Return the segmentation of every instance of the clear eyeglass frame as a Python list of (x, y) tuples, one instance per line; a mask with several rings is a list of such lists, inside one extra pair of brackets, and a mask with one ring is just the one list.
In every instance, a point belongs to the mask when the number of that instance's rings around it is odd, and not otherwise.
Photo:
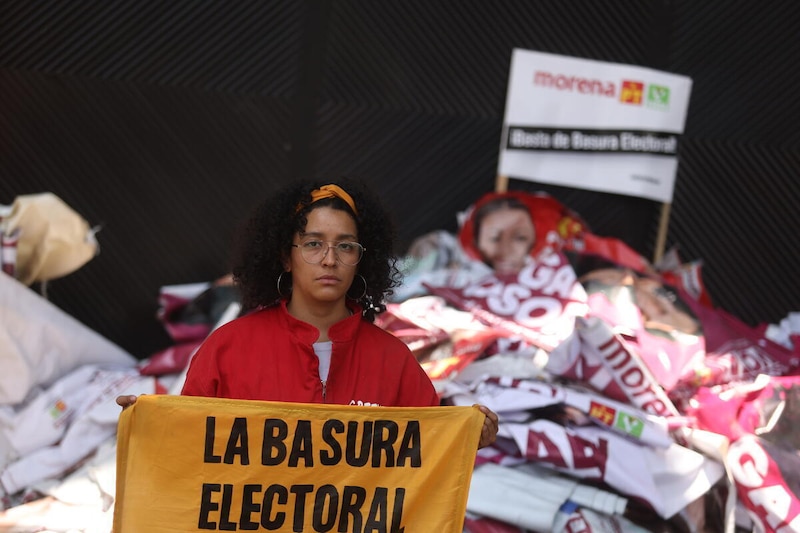
[(313, 264), (320, 264), (327, 256), (330, 249), (333, 249), (336, 260), (345, 265), (350, 266), (355, 266), (360, 262), (366, 249), (360, 243), (352, 241), (324, 241), (317, 239), (310, 239), (299, 244), (293, 244), (290, 246), (300, 248), (301, 256), (306, 263)]

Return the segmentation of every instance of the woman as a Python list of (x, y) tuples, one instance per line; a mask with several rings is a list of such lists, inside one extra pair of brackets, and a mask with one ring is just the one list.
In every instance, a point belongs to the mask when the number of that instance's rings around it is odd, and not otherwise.
[[(620, 298), (631, 299), (641, 312), (644, 328), (650, 332), (671, 338), (674, 334), (679, 333), (696, 336), (702, 334), (702, 326), (700, 321), (678, 294), (676, 290), (666, 285), (657, 279), (639, 274), (630, 269), (613, 266), (594, 269), (581, 276), (579, 280), (584, 286), (588, 294), (604, 293), (615, 306)], [(620, 295), (622, 291), (628, 291), (627, 294)]]
[(523, 191), (487, 192), (468, 210), (458, 236), (462, 248), (468, 257), (479, 260), (499, 274), (516, 274), (534, 258), (543, 254), (557, 250), (584, 233), (586, 225), (576, 214), (567, 209), (555, 199), (544, 193), (531, 193)]
[[(439, 406), (439, 398), (426, 374), (403, 342), (371, 323), (388, 293), (399, 283), (393, 257), (393, 233), (386, 213), (377, 198), (355, 181), (343, 180), (338, 184), (293, 184), (267, 199), (248, 222), (235, 258), (233, 275), (241, 290), (244, 309), (251, 312), (215, 330), (200, 347), (190, 363), (182, 395), (290, 402), (396, 406)], [(486, 407), (480, 406), (486, 416), (479, 444), (481, 448), (494, 442), (498, 428), (497, 416)], [(125, 408), (134, 402), (135, 397), (121, 397), (116, 401)]]
[(508, 273), (513, 274), (519, 272), (528, 261), (536, 239), (536, 231), (528, 208), (518, 199), (511, 197), (502, 197), (485, 204), (476, 210), (474, 217), (475, 245), (481, 254), (483, 261), (492, 267), (494, 271), (501, 274)]

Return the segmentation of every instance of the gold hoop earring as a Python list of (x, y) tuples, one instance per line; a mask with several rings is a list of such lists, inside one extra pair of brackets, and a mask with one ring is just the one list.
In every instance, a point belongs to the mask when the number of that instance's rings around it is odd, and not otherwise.
[(356, 278), (357, 277), (361, 279), (364, 286), (363, 290), (360, 296), (356, 297), (351, 296), (350, 291), (354, 285), (351, 285), (346, 294), (346, 296), (352, 300), (357, 301), (361, 300), (366, 296), (367, 292), (367, 283), (364, 277), (360, 274), (356, 274)]
[(285, 298), (290, 294), (291, 294), (292, 287), (290, 285), (288, 289), (288, 294), (283, 294), (281, 287), (282, 276), (288, 272), (284, 271), (279, 274), (276, 285), (277, 287), (277, 291), (280, 297)]

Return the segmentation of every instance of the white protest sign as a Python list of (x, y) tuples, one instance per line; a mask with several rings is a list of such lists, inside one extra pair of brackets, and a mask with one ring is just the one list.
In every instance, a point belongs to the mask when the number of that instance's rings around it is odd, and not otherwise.
[(671, 203), (676, 173), (678, 136), (683, 132), (692, 84), (691, 78), (646, 68), (563, 56), (519, 49), (515, 49), (512, 55), (498, 174), (519, 179), (646, 198)]

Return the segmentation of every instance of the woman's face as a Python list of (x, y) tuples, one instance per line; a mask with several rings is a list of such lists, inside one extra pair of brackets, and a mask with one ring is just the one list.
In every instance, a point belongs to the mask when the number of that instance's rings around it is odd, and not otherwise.
[(676, 295), (672, 291), (666, 290), (662, 284), (655, 280), (643, 277), (637, 279), (634, 285), (636, 302), (647, 321), (646, 327), (667, 330), (673, 328), (688, 334), (697, 334), (699, 327), (697, 320), (679, 309), (675, 304)]
[(595, 270), (579, 278), (589, 293), (598, 292), (602, 286), (612, 287), (616, 286), (621, 287), (627, 286), (632, 288), (634, 300), (641, 312), (645, 328), (666, 331), (676, 330), (689, 334), (698, 334), (700, 330), (700, 325), (697, 319), (682, 310), (675, 304), (676, 294), (665, 288), (661, 282), (650, 278), (637, 276), (631, 271), (625, 269), (609, 268)]
[(501, 207), (500, 209), (487, 213), (481, 221), (477, 241), (477, 246), (485, 261), (498, 273), (516, 273), (522, 269), (535, 242), (535, 229), (530, 216), (526, 210), (517, 208)]
[(344, 241), (359, 242), (355, 220), (346, 212), (326, 206), (314, 209), (308, 213), (305, 231), (294, 234), (293, 245), (300, 245), (311, 240), (322, 241), (327, 251), (318, 264), (311, 264), (304, 260), (300, 247), (292, 247), (286, 269), (292, 273), (292, 304), (302, 306), (306, 309), (317, 308), (321, 305), (344, 303), (347, 291), (354, 279), (358, 267), (346, 265), (337, 259), (336, 253), (331, 246), (335, 247), (336, 243)]

